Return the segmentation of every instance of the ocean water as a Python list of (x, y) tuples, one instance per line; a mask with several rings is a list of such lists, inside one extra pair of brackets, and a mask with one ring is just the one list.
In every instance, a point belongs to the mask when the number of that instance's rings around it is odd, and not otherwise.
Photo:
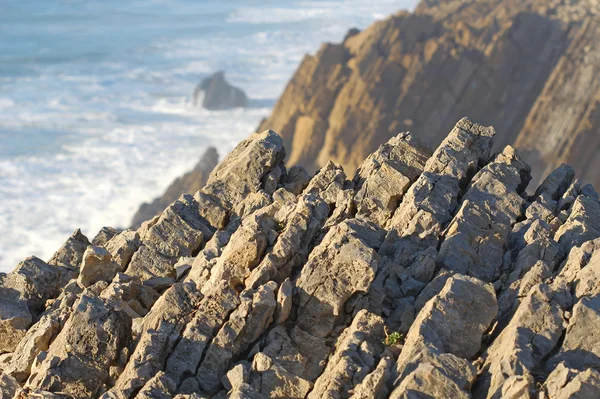
[[(0, 271), (8, 271), (30, 254), (47, 260), (77, 227), (91, 239), (102, 226), (127, 227), (139, 204), (160, 194), (173, 179), (192, 167), (207, 146), (215, 145), (222, 156), (253, 131), (261, 119), (266, 116), (304, 55), (315, 52), (322, 41), (339, 42), (350, 27), (362, 28), (400, 9), (413, 8), (415, 0), (324, 1), (104, 0), (21, 0), (0, 2), (0, 211)], [(191, 93), (202, 78), (219, 69), (225, 70), (227, 79), (245, 90), (251, 99), (251, 108), (212, 112), (191, 107)]]

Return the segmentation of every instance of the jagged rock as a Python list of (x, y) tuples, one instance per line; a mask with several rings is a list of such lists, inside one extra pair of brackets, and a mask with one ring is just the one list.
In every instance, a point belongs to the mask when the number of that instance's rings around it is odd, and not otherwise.
[(379, 266), (379, 257), (373, 248), (377, 248), (381, 243), (384, 233), (374, 225), (357, 220), (343, 222), (329, 231), (319, 246), (313, 250), (296, 283), (296, 302), (298, 306), (298, 316), (297, 325), (303, 330), (316, 337), (326, 337), (332, 332), (336, 325), (336, 319), (342, 315), (347, 300), (355, 294), (368, 292)]
[(357, 217), (376, 223), (383, 227), (400, 203), (404, 194), (421, 173), (427, 160), (431, 155), (431, 149), (408, 133), (403, 133), (393, 138), (371, 155), (360, 165), (354, 178), (355, 188), (357, 192), (354, 199), (358, 211)]
[(375, 370), (365, 377), (363, 381), (355, 388), (351, 399), (380, 399), (387, 398), (388, 393), (387, 391), (386, 380), (390, 379), (394, 362), (391, 357), (387, 356), (381, 359)]
[(0, 287), (0, 295), (2, 299), (0, 302), (0, 338), (0, 353), (13, 352), (21, 340), (25, 335), (33, 320), (26, 300), (20, 298), (20, 293), (12, 288), (6, 288)]
[(463, 118), (456, 126), (427, 162), (422, 174), (410, 188), (401, 204), (388, 223), (390, 229), (380, 252), (391, 257), (394, 261), (402, 266), (408, 265), (420, 251), (436, 245), (443, 225), (450, 220), (452, 211), (456, 205), (460, 189), (476, 171), (479, 163), (487, 159), (492, 145), (492, 138), (495, 133), (493, 128), (485, 128)]
[(84, 294), (75, 306), (72, 314), (61, 332), (50, 346), (48, 352), (40, 359), (40, 363), (33, 366), (31, 375), (26, 384), (29, 388), (40, 389), (52, 392), (60, 392), (80, 398), (96, 396), (103, 385), (108, 383), (109, 377), (109, 367), (117, 363), (121, 350), (125, 345), (129, 337), (130, 325), (130, 319), (122, 313), (106, 305), (103, 300), (97, 297)]
[(125, 271), (133, 255), (138, 249), (140, 245), (139, 235), (136, 231), (126, 230), (112, 237), (105, 245), (105, 248), (111, 253), (113, 261), (117, 263), (121, 266), (121, 271)]
[(18, 293), (20, 299), (25, 300), (29, 308), (29, 312), (35, 317), (43, 311), (46, 305), (46, 301), (57, 297), (70, 279), (76, 276), (75, 272), (68, 268), (64, 267), (47, 264), (38, 258), (34, 257), (30, 257), (19, 263), (15, 269), (7, 275), (2, 284), (3, 288), (7, 291), (9, 295), (14, 292)]
[(446, 283), (442, 291), (426, 304), (419, 313), (408, 334), (402, 351), (397, 361), (396, 367), (399, 377), (395, 383), (396, 387), (389, 398), (401, 398), (411, 392), (438, 397), (461, 397), (468, 398), (471, 385), (475, 379), (475, 370), (469, 361), (480, 349), (482, 335), (487, 329), (497, 313), (497, 304), (493, 288), (476, 279), (455, 274)]
[(473, 178), (468, 190), (463, 197), (458, 211), (444, 233), (445, 238), (440, 247), (439, 254), (440, 263), (446, 268), (459, 273), (476, 277), (487, 282), (493, 281), (499, 277), (502, 271), (503, 258), (506, 250), (506, 243), (513, 226), (522, 215), (525, 200), (522, 195), (530, 179), (530, 169), (516, 154), (513, 148), (507, 147), (498, 155)]
[(48, 262), (48, 264), (53, 265), (76, 269), (81, 265), (82, 258), (87, 246), (91, 245), (87, 237), (83, 235), (80, 229), (77, 229), (67, 240), (63, 245), (52, 257)]
[(573, 247), (578, 246), (589, 240), (600, 237), (600, 202), (596, 199), (580, 193), (573, 204), (568, 218), (565, 222), (558, 230), (555, 235), (555, 240), (559, 242), (564, 250), (567, 252)]
[(108, 226), (105, 226), (99, 231), (93, 239), (91, 243), (91, 245), (96, 246), (103, 246), (109, 241), (116, 235), (120, 233), (119, 232), (118, 230)]
[(517, 311), (508, 325), (502, 331), (485, 353), (484, 371), (478, 380), (478, 385), (474, 389), (475, 396), (483, 398), (495, 398), (500, 396), (512, 382), (510, 377), (525, 377), (525, 392), (534, 390), (534, 375), (545, 357), (549, 355), (556, 346), (563, 331), (564, 317), (560, 302), (554, 299), (554, 294), (548, 286), (540, 285), (531, 290), (525, 299), (523, 299)]
[(560, 350), (554, 357), (549, 360), (547, 366), (549, 370), (554, 369), (559, 363), (564, 362), (566, 367), (581, 370), (588, 368), (596, 368), (600, 366), (600, 339), (590, 332), (590, 326), (596, 325), (600, 320), (600, 294), (588, 297), (584, 297), (573, 306), (572, 314), (567, 325), (566, 334)]
[(335, 352), (330, 358), (324, 371), (316, 381), (312, 390), (307, 397), (308, 399), (329, 398), (350, 397), (350, 393), (356, 384), (360, 383), (376, 366), (375, 361), (382, 351), (382, 342), (384, 338), (383, 319), (363, 310), (356, 315), (351, 326), (343, 332), (338, 341)]
[(0, 399), (11, 399), (16, 398), (20, 396), (22, 392), (22, 388), (15, 379), (4, 373), (0, 372)]
[[(202, 190), (202, 194), (211, 195), (218, 198), (223, 208), (232, 209), (246, 198), (250, 193), (254, 193), (260, 190), (264, 176), (282, 161), (285, 156), (282, 139), (274, 131), (264, 131), (266, 132), (253, 134), (247, 139), (243, 141), (229, 154), (223, 160), (211, 173), (207, 182), (207, 186)], [(220, 227), (213, 223), (216, 228)]]
[(600, 374), (597, 370), (591, 369), (587, 369), (583, 371), (571, 370), (561, 363), (556, 368), (548, 377), (544, 387), (549, 399), (581, 399), (597, 397), (600, 395)]
[(118, 397), (128, 397), (141, 388), (164, 367), (165, 362), (183, 328), (190, 317), (190, 314), (200, 300), (201, 295), (195, 291), (195, 287), (184, 284), (175, 284), (162, 295), (142, 321), (138, 342), (129, 360), (115, 382), (113, 388), (105, 394), (105, 398)]
[(133, 217), (131, 224), (133, 229), (139, 228), (143, 222), (151, 219), (155, 216), (160, 214), (170, 204), (183, 195), (189, 193), (193, 194), (200, 190), (205, 185), (209, 175), (218, 163), (218, 155), (217, 150), (213, 147), (209, 147), (204, 153), (192, 170), (173, 181), (161, 196), (156, 198), (151, 203), (143, 203)]
[(367, 159), (351, 182), (340, 166), (330, 162), (308, 181), (300, 168), (286, 173), (281, 139), (271, 132), (252, 135), (215, 169), (207, 185), (193, 195), (184, 195), (138, 229), (102, 235), (103, 246), (86, 247), (80, 264), (51, 265), (31, 257), (0, 281), (0, 391), (45, 398), (100, 397), (106, 399), (151, 398), (342, 398), (369, 399), (426, 397), (489, 398), (590, 396), (597, 387), (600, 347), (591, 328), (599, 322), (600, 204), (594, 192), (574, 179), (570, 167), (557, 168), (530, 197), (524, 193), (530, 170), (510, 147), (489, 159), (493, 130), (462, 119), (434, 155), (409, 134), (400, 134)]
[(159, 371), (154, 377), (150, 379), (138, 393), (135, 397), (135, 399), (171, 399), (173, 394), (177, 388), (175, 383), (163, 372)]
[(91, 246), (84, 253), (79, 275), (78, 278), (78, 283), (83, 287), (87, 287), (99, 281), (103, 281), (110, 282), (120, 269), (120, 265), (113, 262), (111, 254), (105, 249), (101, 247)]
[(195, 106), (201, 106), (207, 109), (214, 110), (219, 110), (242, 107), (246, 106), (248, 100), (246, 95), (241, 89), (231, 86), (225, 79), (225, 75), (224, 71), (218, 71), (209, 77), (205, 78), (197, 87), (194, 92), (193, 101)]
[(29, 377), (33, 363), (38, 355), (42, 352), (48, 350), (50, 344), (62, 328), (72, 312), (73, 305), (77, 299), (76, 295), (70, 292), (65, 292), (61, 296), (41, 318), (40, 320), (31, 327), (20, 341), (16, 347), (10, 361), (4, 369), (5, 373), (9, 374), (22, 384)]
[(271, 282), (262, 286), (255, 292), (241, 293), (241, 302), (235, 311), (229, 316), (229, 320), (224, 324), (214, 338), (206, 353), (197, 373), (197, 378), (202, 391), (215, 394), (219, 389), (221, 384), (221, 376), (225, 374), (231, 360), (249, 349), (250, 345), (257, 340), (272, 322), (276, 306), (275, 293), (277, 283)]

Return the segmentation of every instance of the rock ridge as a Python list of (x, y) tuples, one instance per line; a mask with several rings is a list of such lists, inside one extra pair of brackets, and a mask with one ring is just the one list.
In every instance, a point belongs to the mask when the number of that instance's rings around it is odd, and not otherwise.
[(462, 118), (434, 152), (411, 133), (399, 133), (363, 160), (354, 176), (348, 177), (341, 166), (331, 161), (312, 176), (298, 166), (286, 168), (284, 140), (272, 131), (257, 132), (239, 144), (211, 173), (203, 187), (172, 202), (165, 210), (133, 231), (104, 228), (91, 242), (77, 230), (48, 262), (31, 256), (0, 280), (0, 398), (248, 398), (545, 398), (600, 397), (600, 336), (589, 332), (600, 319), (600, 203), (598, 194), (589, 186), (581, 185), (568, 165), (558, 167), (527, 195), (532, 170), (510, 145), (494, 153), (495, 130)]

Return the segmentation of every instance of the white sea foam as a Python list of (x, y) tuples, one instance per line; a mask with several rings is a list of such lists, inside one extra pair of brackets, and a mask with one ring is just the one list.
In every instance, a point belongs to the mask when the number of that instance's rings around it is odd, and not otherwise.
[[(152, 26), (146, 31), (122, 30), (122, 42), (101, 43), (87, 52), (93, 55), (108, 47), (116, 52), (97, 58), (58, 53), (56, 62), (45, 61), (27, 65), (27, 73), (18, 69), (13, 76), (0, 70), (1, 95), (0, 100), (0, 272), (9, 270), (30, 254), (47, 260), (77, 227), (91, 239), (102, 226), (127, 227), (139, 204), (160, 194), (173, 179), (192, 167), (206, 148), (213, 144), (223, 156), (257, 127), (258, 122), (270, 112), (266, 104), (273, 104), (305, 53), (315, 53), (321, 41), (340, 41), (349, 27), (365, 27), (374, 19), (413, 4), (388, 0), (362, 1), (298, 1), (262, 6), (239, 6), (211, 1), (222, 9), (223, 21), (216, 25), (209, 20), (195, 20), (191, 12), (202, 12), (204, 3), (187, 0), (161, 3), (126, 0), (126, 11), (140, 7), (146, 14), (153, 6), (161, 18), (164, 7), (174, 7), (177, 13), (163, 24), (174, 27)], [(191, 106), (191, 94), (201, 78), (218, 69), (226, 70), (228, 80), (244, 89), (257, 104), (255, 108), (213, 112)], [(91, 9), (97, 17), (112, 21), (117, 12), (106, 5), (81, 1), (63, 5), (85, 11)], [(68, 25), (59, 28), (67, 33), (59, 38), (73, 51), (81, 51), (78, 34), (69, 34)], [(22, 16), (25, 22), (35, 17), (35, 6), (43, 8), (43, 0), (34, 0), (32, 12)], [(104, 30), (90, 25), (90, 35), (98, 30), (97, 40), (105, 40)], [(43, 50), (41, 59), (47, 60), (54, 52)], [(194, 27), (206, 23), (207, 29), (194, 31)], [(152, 37), (139, 43), (138, 36)], [(19, 53), (14, 59), (29, 59)], [(74, 21), (77, 30), (82, 22)], [(203, 18), (216, 18), (210, 13)]]

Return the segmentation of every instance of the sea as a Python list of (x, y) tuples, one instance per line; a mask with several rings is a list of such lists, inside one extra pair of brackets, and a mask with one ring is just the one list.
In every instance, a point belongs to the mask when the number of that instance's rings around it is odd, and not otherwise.
[[(262, 118), (266, 117), (305, 54), (315, 54), (322, 41), (340, 42), (349, 28), (362, 28), (399, 10), (414, 8), (416, 0), (276, 1), (232, 0), (0, 0), (0, 273), (9, 271), (31, 254), (47, 260), (78, 227), (91, 239), (102, 226), (127, 227), (139, 205), (161, 194), (173, 179), (193, 167), (208, 146), (216, 146), (221, 156), (254, 131)], [(224, 70), (229, 81), (244, 90), (251, 99), (248, 108), (223, 111), (210, 111), (192, 106), (191, 97), (196, 85), (205, 77), (218, 70)]]

